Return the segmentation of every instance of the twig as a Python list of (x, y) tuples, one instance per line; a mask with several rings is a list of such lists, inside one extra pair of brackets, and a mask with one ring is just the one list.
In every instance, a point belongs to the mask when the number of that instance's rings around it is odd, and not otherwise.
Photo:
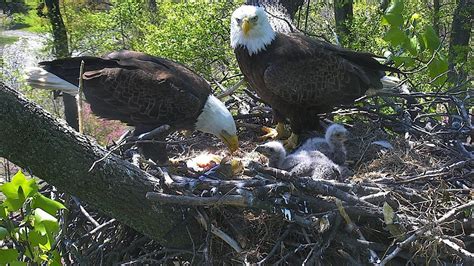
[(386, 201), (387, 197), (390, 193), (390, 191), (384, 191), (377, 193), (368, 195), (366, 196), (360, 197), (360, 199), (371, 203), (379, 203), (385, 201)]
[(472, 253), (465, 249), (461, 247), (457, 244), (450, 240), (442, 237), (441, 239), (440, 237), (441, 242), (447, 246), (449, 248), (455, 252), (466, 261), (463, 262), (466, 263), (468, 265), (473, 263), (474, 261), (474, 253)]
[(137, 140), (153, 140), (153, 138), (166, 132), (170, 129), (170, 126), (168, 125), (162, 125), (150, 131), (142, 134), (138, 136)]
[(91, 172), (99, 162), (101, 162), (107, 158), (116, 150), (120, 148), (120, 145), (118, 145), (114, 147), (107, 152), (103, 157), (98, 160), (94, 161), (94, 162), (89, 169), (88, 172)]
[(78, 112), (78, 121), (79, 133), (84, 133), (84, 126), (82, 109), (83, 105), (83, 100), (82, 95), (84, 87), (83, 83), (84, 65), (84, 61), (82, 60), (80, 65), (79, 84), (79, 89), (78, 93), (76, 97), (76, 100)]
[(422, 227), (409, 237), (403, 241), (397, 244), (397, 248), (394, 250), (381, 261), (380, 265), (384, 265), (391, 260), (396, 257), (399, 252), (408, 245), (417, 239), (417, 237), (423, 234), (428, 231), (431, 227), (436, 226), (443, 223), (448, 222), (454, 219), (456, 214), (462, 211), (474, 207), (474, 199), (472, 201), (454, 208), (449, 211), (443, 215), (440, 219), (436, 220), (433, 224)]
[[(223, 231), (218, 228), (212, 224), (210, 224), (210, 232), (225, 242), (237, 252), (239, 253), (243, 251), (243, 250), (238, 243), (238, 242), (231, 237)], [(206, 220), (203, 215), (200, 211), (197, 211), (198, 214), (196, 218), (201, 225), (202, 226), (208, 231), (209, 231), (209, 227), (207, 222), (206, 224)]]
[(247, 89), (242, 90), (252, 99), (256, 102), (259, 102), (265, 104), (265, 102), (260, 98), (254, 94), (249, 90)]
[(317, 180), (307, 177), (296, 177), (286, 171), (274, 168), (268, 167), (264, 167), (257, 163), (253, 163), (252, 166), (256, 171), (267, 174), (271, 175), (280, 180), (288, 181), (292, 183), (300, 189), (317, 193), (324, 195), (333, 196), (342, 200), (349, 203), (356, 204), (364, 205), (368, 207), (376, 208), (378, 207), (368, 202), (364, 201), (337, 188), (333, 185)]
[(82, 205), (77, 197), (73, 196), (72, 197), (73, 200), (79, 208), (80, 210), (89, 221), (96, 227), (98, 227), (100, 225), (85, 209)]
[[(101, 158), (100, 159), (95, 161), (91, 166), (88, 171), (91, 172), (98, 163), (104, 160), (109, 157), (112, 153), (121, 147), (125, 145), (135, 144), (140, 143), (164, 143), (168, 144), (168, 142), (164, 141), (157, 141), (153, 140), (154, 137), (167, 131), (170, 129), (170, 125), (163, 125), (149, 132), (144, 133), (140, 135), (137, 137), (123, 138), (123, 140), (121, 136), (121, 140), (122, 143), (119, 142), (119, 144), (111, 149)], [(135, 139), (133, 138), (139, 139), (139, 141), (129, 142), (130, 139)], [(122, 136), (125, 136), (125, 134), (123, 135)]]
[(447, 166), (443, 167), (440, 169), (428, 171), (421, 175), (414, 176), (398, 177), (396, 182), (399, 183), (407, 183), (417, 181), (422, 179), (434, 177), (444, 175), (448, 172), (452, 171), (454, 169), (461, 168), (463, 167), (471, 162), (471, 160), (467, 160), (465, 161), (460, 161)]
[(219, 82), (215, 81), (214, 82), (224, 91), (216, 96), (219, 99), (221, 99), (232, 94), (244, 83), (244, 79), (241, 79), (235, 84), (229, 88), (227, 89), (223, 88), (223, 87)]
[[(352, 221), (342, 205), (342, 203), (340, 200), (336, 200), (336, 204), (338, 208), (340, 214), (344, 219), (351, 230), (357, 231), (356, 232), (361, 240), (366, 241), (367, 241), (365, 237), (363, 235), (359, 227), (354, 223)], [(378, 263), (381, 261), (380, 260), (378, 256), (373, 250), (369, 248), (370, 257), (369, 262), (374, 263)]]
[(109, 225), (116, 221), (116, 219), (110, 219), (110, 220), (98, 226), (92, 230), (82, 236), (81, 239), (87, 238), (87, 237), (96, 233), (96, 232)]
[(272, 249), (267, 255), (267, 256), (258, 262), (257, 261), (257, 265), (261, 265), (264, 263), (277, 252), (278, 248), (280, 247), (282, 242), (289, 234), (293, 226), (291, 223), (279, 238), (276, 242)]

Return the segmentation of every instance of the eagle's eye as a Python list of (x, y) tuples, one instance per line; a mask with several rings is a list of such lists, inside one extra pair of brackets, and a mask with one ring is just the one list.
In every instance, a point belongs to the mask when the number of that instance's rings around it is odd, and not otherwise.
[(242, 20), (238, 18), (235, 19), (237, 23), (238, 24), (240, 25)]
[(250, 19), (253, 23), (254, 22), (258, 21), (258, 16), (255, 16)]

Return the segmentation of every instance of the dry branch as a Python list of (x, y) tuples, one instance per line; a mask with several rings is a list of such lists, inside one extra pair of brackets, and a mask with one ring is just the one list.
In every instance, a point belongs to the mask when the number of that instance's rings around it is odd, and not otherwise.
[(474, 207), (474, 200), (464, 204), (456, 207), (452, 209), (446, 213), (440, 218), (432, 223), (425, 226), (421, 228), (407, 238), (403, 242), (397, 243), (397, 247), (381, 261), (380, 265), (384, 265), (397, 256), (402, 250), (402, 249), (406, 247), (417, 239), (417, 238), (425, 233), (433, 227), (450, 221), (454, 219), (457, 214), (462, 211)]

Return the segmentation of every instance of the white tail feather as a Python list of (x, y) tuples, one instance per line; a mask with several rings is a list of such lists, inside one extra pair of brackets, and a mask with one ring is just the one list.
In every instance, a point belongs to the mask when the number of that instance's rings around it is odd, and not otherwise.
[(402, 81), (398, 78), (393, 76), (385, 76), (380, 79), (381, 83), (382, 81), (383, 89), (393, 89), (398, 86), (397, 91), (404, 93), (410, 93), (408, 85), (405, 83), (400, 86), (401, 82)]
[(75, 96), (78, 92), (78, 87), (41, 68), (39, 67), (27, 67), (25, 70), (25, 79), (29, 85), (35, 88), (44, 89), (58, 90)]

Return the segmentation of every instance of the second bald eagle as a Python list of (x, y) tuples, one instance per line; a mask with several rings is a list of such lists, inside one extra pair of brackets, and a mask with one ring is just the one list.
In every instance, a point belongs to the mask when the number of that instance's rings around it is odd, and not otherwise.
[(385, 75), (384, 71), (400, 72), (399, 70), (379, 63), (372, 54), (352, 51), (296, 33), (283, 34), (274, 32), (262, 7), (244, 5), (234, 11), (231, 20), (231, 44), (233, 48), (240, 68), (250, 86), (255, 90), (262, 100), (271, 106), (276, 120), (279, 124), (277, 130), (283, 128), (281, 123), (289, 119), (293, 135), (289, 139), (289, 147), (295, 147), (297, 143), (297, 135), (304, 131), (317, 129), (319, 125), (317, 114), (331, 111), (333, 107), (343, 104), (349, 104), (363, 95), (369, 88), (378, 89), (382, 88), (381, 78)]
[[(33, 87), (49, 88), (77, 94), (81, 61), (84, 61), (84, 93), (94, 113), (100, 117), (113, 120), (118, 120), (135, 127), (135, 135), (139, 135), (166, 124), (170, 126), (172, 130), (194, 129), (217, 136), (234, 152), (238, 147), (238, 139), (234, 119), (223, 103), (212, 95), (210, 86), (208, 82), (190, 69), (176, 62), (138, 52), (124, 50), (110, 53), (101, 58), (88, 56), (61, 59), (40, 63), (42, 68), (32, 68), (28, 70), (27, 80)], [(161, 150), (158, 154), (154, 155), (154, 149), (150, 148), (150, 152), (146, 152), (146, 156), (156, 160), (163, 161), (167, 159), (165, 150)], [(148, 148), (157, 145), (143, 145)]]

